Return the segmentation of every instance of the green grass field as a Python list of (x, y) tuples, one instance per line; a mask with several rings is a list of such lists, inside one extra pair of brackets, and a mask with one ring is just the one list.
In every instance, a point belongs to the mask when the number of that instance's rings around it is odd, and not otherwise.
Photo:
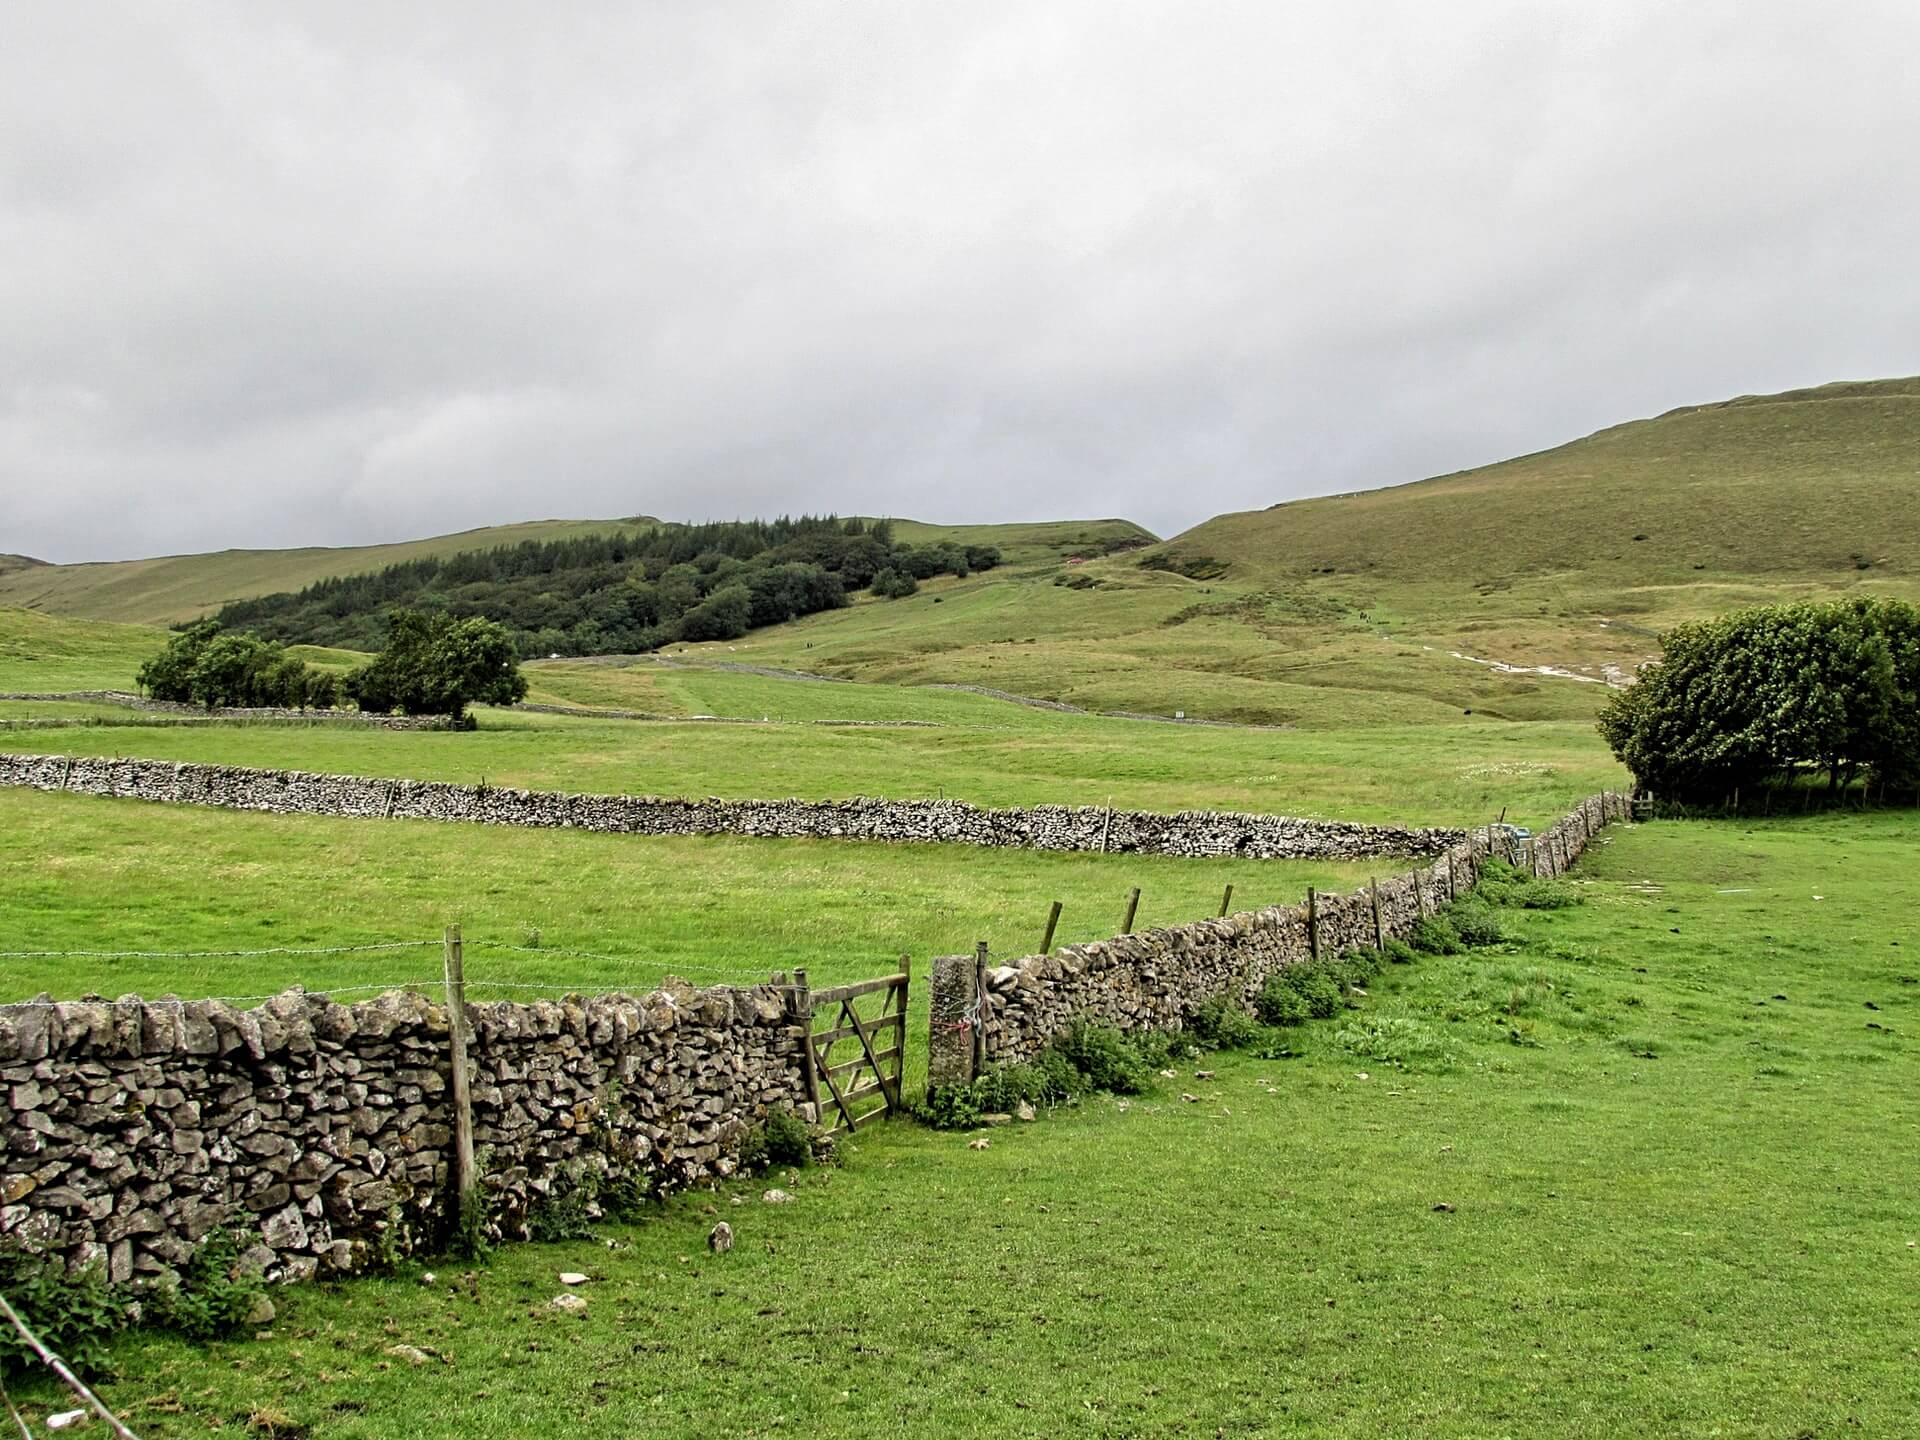
[(1141, 887), (1140, 929), (1215, 914), (1225, 885), (1235, 885), (1235, 910), (1299, 901), (1308, 885), (1351, 889), (1388, 865), (1196, 860), (869, 843), (620, 836), (437, 823), (278, 816), (6, 789), (0, 800), (0, 951), (156, 951), (328, 947), (415, 940), (429, 942), (418, 953), (172, 960), (8, 959), (0, 973), (0, 1002), (51, 993), (262, 995), (299, 983), (312, 990), (437, 978), (442, 928), (463, 924), (476, 996), (515, 999), (507, 984), (570, 986), (584, 993), (652, 988), (669, 971), (701, 983), (760, 984), (773, 970), (806, 967), (817, 985), (885, 974), (903, 952), (923, 966), (932, 955), (968, 952), (981, 939), (1008, 959), (1037, 950), (1050, 900), (1065, 904), (1056, 944), (1106, 937), (1118, 930), (1129, 888)]
[(4, 747), (19, 752), (124, 755), (601, 793), (827, 798), (944, 796), (987, 805), (1055, 803), (1107, 804), (1163, 811), (1214, 807), (1350, 819), (1481, 825), (1499, 816), (1530, 824), (1556, 817), (1582, 796), (1624, 784), (1625, 776), (1589, 727), (1486, 724), (1335, 733), (1232, 730), (1059, 716), (1050, 728), (903, 728), (708, 722), (664, 723), (493, 713), (472, 733), (386, 732), (343, 726), (94, 726), (5, 732)]
[[(236, 1433), (505, 1437), (539, 1433), (1098, 1436), (1905, 1435), (1920, 1404), (1915, 1328), (1920, 1259), (1910, 1180), (1920, 1163), (1913, 1109), (1920, 1003), (1910, 868), (1920, 823), (1910, 814), (1756, 823), (1658, 824), (1610, 832), (1577, 871), (1586, 905), (1514, 918), (1509, 946), (1390, 970), (1357, 1011), (1300, 1030), (1297, 1059), (1214, 1058), (1135, 1102), (1091, 1101), (968, 1149), (967, 1137), (890, 1124), (861, 1139), (838, 1169), (785, 1180), (798, 1204), (763, 1207), (755, 1184), (677, 1199), (652, 1223), (605, 1229), (613, 1245), (510, 1246), (468, 1279), (455, 1269), (286, 1292), (270, 1337), (202, 1348), (139, 1332), (121, 1342), (108, 1396), (143, 1437)], [(542, 1309), (570, 1268), (591, 1274), (582, 1319)], [(710, 1258), (702, 1241), (717, 1214), (737, 1229), (733, 1253)], [(431, 1352), (420, 1369), (386, 1353), (400, 1342)], [(43, 1386), (25, 1393), (31, 1419), (55, 1402)], [(1409, 1065), (1381, 1057), (1379, 1036), (1405, 1045)]]

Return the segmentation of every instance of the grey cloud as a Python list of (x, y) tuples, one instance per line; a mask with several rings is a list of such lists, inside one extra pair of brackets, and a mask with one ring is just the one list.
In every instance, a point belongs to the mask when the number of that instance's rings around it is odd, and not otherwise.
[(1534, 449), (1627, 417), (1741, 392), (1912, 370), (1920, 310), (1920, 200), (1904, 165), (1920, 104), (1905, 70), (1920, 46), (1920, 13), (1907, 3), (1180, 5), (1081, 0), (1081, 4), (892, 4), (15, 7), (0, 80), (0, 548), (66, 560), (215, 547), (362, 542), (540, 515), (726, 516), (812, 508), (973, 520), (1123, 513), (1168, 533), (1219, 511), (1410, 479)]

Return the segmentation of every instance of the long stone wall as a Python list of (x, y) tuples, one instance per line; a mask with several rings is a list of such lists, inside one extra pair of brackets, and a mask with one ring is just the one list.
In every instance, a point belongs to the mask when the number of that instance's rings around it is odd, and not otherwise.
[[(454, 1207), (448, 1191), (452, 1125), (447, 1010), (413, 993), (392, 992), (350, 1007), (295, 990), (248, 1011), (211, 1001), (36, 1002), (0, 1007), (0, 1237), (30, 1236), (80, 1263), (98, 1259), (116, 1283), (175, 1268), (212, 1228), (238, 1225), (260, 1233), (252, 1259), (276, 1280), (361, 1269), (372, 1246), (402, 1254), (439, 1237)], [(483, 1196), (496, 1235), (523, 1235), (530, 1208), (568, 1167), (619, 1171), (668, 1190), (730, 1172), (741, 1137), (774, 1110), (806, 1109), (801, 1049), (779, 989), (695, 989), (671, 982), (649, 996), (469, 1006), (472, 1109)]]
[(1461, 830), (1378, 825), (1231, 812), (1188, 811), (1175, 814), (1065, 806), (989, 809), (951, 800), (729, 800), (571, 794), (153, 760), (0, 753), (0, 785), (281, 813), (425, 819), (647, 835), (708, 835), (954, 843), (1069, 851), (1263, 859), (1436, 855), (1464, 838)]
[(338, 708), (247, 707), (205, 706), (152, 699), (135, 693), (107, 690), (62, 692), (0, 692), (0, 702), (36, 702), (103, 703), (149, 713), (199, 720), (229, 720), (343, 724), (398, 731), (449, 729), (446, 717), (388, 715)]
[[(1376, 944), (1374, 897), (1370, 889), (1317, 896), (1313, 905), (1279, 906), (1029, 955), (988, 971), (986, 1005), (978, 1005), (976, 969), (972, 957), (954, 957), (933, 962), (931, 1075), (935, 1084), (967, 1079), (971, 1074), (971, 1032), (951, 1017), (984, 1016), (986, 1059), (1011, 1063), (1030, 1059), (1078, 1019), (1128, 1028), (1180, 1029), (1197, 1007), (1224, 995), (1248, 1009), (1271, 976), (1282, 968)], [(1488, 855), (1499, 855), (1548, 878), (1565, 872), (1604, 825), (1630, 817), (1628, 797), (1611, 792), (1591, 797), (1540, 835), (1518, 842), (1500, 827), (1467, 834), (1428, 864), (1379, 882), (1379, 936), (1404, 940), (1419, 921), (1472, 888)]]

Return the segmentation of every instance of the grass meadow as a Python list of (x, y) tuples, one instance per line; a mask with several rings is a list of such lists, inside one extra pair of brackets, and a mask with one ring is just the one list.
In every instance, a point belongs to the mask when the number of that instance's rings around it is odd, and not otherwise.
[[(1005, 726), (891, 726), (595, 720), (522, 713), (483, 712), (476, 733), (388, 732), (339, 725), (267, 726), (90, 725), (0, 732), (0, 746), (22, 752), (133, 756), (602, 793), (828, 798), (945, 796), (985, 805), (1108, 804), (1166, 811), (1194, 808), (1240, 809), (1336, 818), (1436, 824), (1484, 824), (1505, 810), (1523, 824), (1547, 820), (1598, 789), (1624, 787), (1626, 777), (1588, 726), (1471, 724), (1329, 733), (1195, 727), (1071, 716), (1002, 706), (1044, 719)], [(762, 686), (798, 687), (802, 682), (761, 681)]]
[[(660, 1435), (1327, 1436), (1905, 1435), (1920, 1404), (1920, 1224), (1912, 1207), (1920, 963), (1910, 875), (1920, 820), (1903, 814), (1655, 825), (1611, 830), (1575, 872), (1586, 903), (1567, 911), (1511, 914), (1506, 945), (1391, 969), (1343, 1016), (1297, 1029), (1292, 1058), (1212, 1057), (1135, 1101), (1088, 1100), (969, 1148), (968, 1137), (893, 1123), (863, 1136), (839, 1168), (676, 1198), (652, 1221), (571, 1245), (508, 1247), (471, 1275), (450, 1268), (285, 1292), (270, 1334), (202, 1349), (140, 1332), (123, 1339), (107, 1395), (142, 1436), (500, 1437), (553, 1432)], [(583, 1318), (546, 1310), (560, 1270), (590, 1273)], [(734, 1251), (709, 1257), (702, 1240), (717, 1216), (736, 1227)], [(786, 1184), (797, 1204), (759, 1204), (763, 1184)], [(428, 1353), (419, 1368), (387, 1353), (397, 1343)], [(32, 1419), (54, 1402), (44, 1389), (26, 1393)]]

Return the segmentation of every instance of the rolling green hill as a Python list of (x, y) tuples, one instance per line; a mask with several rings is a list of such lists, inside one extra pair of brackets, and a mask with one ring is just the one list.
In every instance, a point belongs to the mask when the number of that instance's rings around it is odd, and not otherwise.
[(1612, 679), (1654, 653), (1656, 633), (1679, 620), (1769, 600), (1862, 593), (1920, 596), (1920, 531), (1905, 518), (1920, 510), (1920, 379), (1843, 384), (1688, 408), (1608, 429), (1552, 450), (1416, 484), (1221, 516), (1141, 553), (936, 584), (907, 602), (822, 615), (736, 641), (731, 657), (866, 679), (969, 682), (1088, 706), (1319, 726), (1457, 719), (1465, 712), (1515, 719), (1573, 719), (1592, 714)]
[(55, 565), (30, 562), (11, 568), (0, 559), (0, 604), (83, 618), (160, 625), (198, 618), (233, 600), (300, 588), (321, 579), (372, 570), (403, 561), (516, 544), (526, 540), (554, 540), (656, 524), (643, 516), (625, 520), (544, 520), (482, 528), (406, 542), (360, 547), (319, 547), (277, 550), (235, 550), (124, 561)]
[[(895, 521), (901, 541), (996, 544), (1010, 563), (988, 573), (929, 582), (909, 600), (871, 601), (679, 653), (895, 684), (960, 683), (1102, 709), (1336, 728), (1477, 719), (1578, 720), (1591, 717), (1612, 681), (1655, 652), (1657, 632), (1682, 619), (1772, 600), (1867, 593), (1920, 597), (1920, 481), (1920, 378), (1840, 384), (1685, 408), (1607, 429), (1548, 451), (1409, 485), (1220, 516), (1164, 543), (1123, 519), (971, 527)], [(547, 521), (363, 550), (237, 552), (79, 567), (0, 560), (0, 602), (104, 619), (178, 620), (238, 595), (265, 593), (418, 555), (593, 531), (628, 522)]]
[[(79, 618), (159, 625), (195, 619), (232, 601), (299, 589), (321, 579), (368, 572), (407, 561), (519, 544), (526, 540), (551, 541), (659, 524), (649, 516), (608, 520), (543, 520), (481, 528), (395, 544), (274, 550), (235, 550), (124, 561), (55, 565), (21, 555), (0, 555), (0, 604)], [(1125, 519), (941, 526), (917, 521), (895, 521), (895, 531), (904, 544), (929, 545), (942, 541), (999, 547), (1010, 564), (1030, 564), (1151, 544), (1158, 537)]]

